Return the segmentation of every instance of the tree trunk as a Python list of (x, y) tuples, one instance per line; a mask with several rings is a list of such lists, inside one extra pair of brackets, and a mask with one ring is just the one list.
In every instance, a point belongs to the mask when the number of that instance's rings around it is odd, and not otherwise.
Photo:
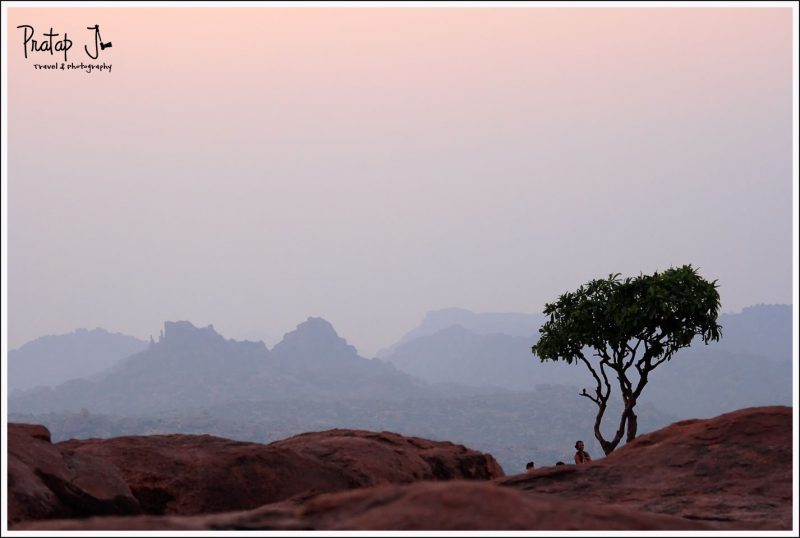
[(606, 441), (603, 439), (599, 439), (601, 446), (605, 456), (607, 456), (616, 448), (614, 444), (612, 442)]
[(611, 443), (605, 440), (600, 429), (600, 426), (606, 409), (606, 405), (599, 405), (594, 425), (594, 433), (595, 437), (601, 446), (605, 454), (608, 455), (615, 448), (611, 446)]
[(637, 420), (638, 416), (634, 413), (633, 408), (635, 405), (635, 401), (628, 411), (626, 444), (634, 440), (637, 434), (637, 427), (638, 425)]
[(615, 436), (610, 442), (603, 437), (600, 427), (606, 408), (606, 405), (600, 405), (596, 417), (594, 427), (594, 431), (595, 437), (598, 441), (605, 455), (607, 456), (616, 449), (619, 443), (625, 430), (627, 418), (625, 412), (621, 418), (622, 421), (620, 427)]

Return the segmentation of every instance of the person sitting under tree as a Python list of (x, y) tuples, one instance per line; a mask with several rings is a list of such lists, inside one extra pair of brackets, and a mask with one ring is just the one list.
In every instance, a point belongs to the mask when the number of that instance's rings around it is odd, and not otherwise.
[(575, 457), (575, 461), (576, 465), (585, 464), (591, 462), (591, 456), (584, 449), (584, 445), (583, 441), (579, 440), (575, 443), (576, 452)]

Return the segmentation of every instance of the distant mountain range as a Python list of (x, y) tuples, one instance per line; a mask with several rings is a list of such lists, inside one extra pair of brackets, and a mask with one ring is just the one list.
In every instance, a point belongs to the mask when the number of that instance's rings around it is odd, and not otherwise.
[(92, 330), (78, 329), (68, 334), (43, 336), (25, 344), (19, 348), (8, 352), (9, 391), (24, 390), (38, 385), (47, 386), (54, 386), (71, 379), (92, 376), (112, 366), (120, 360), (143, 350), (147, 347), (147, 342), (128, 335), (108, 332), (100, 327)]
[[(62, 438), (174, 432), (208, 433), (255, 441), (276, 440), (296, 433), (340, 427), (387, 429), (410, 435), (453, 440), (494, 453), (507, 469), (521, 468), (528, 459), (539, 458), (548, 461), (568, 457), (575, 439), (581, 438), (598, 454), (591, 432), (595, 409), (592, 403), (577, 394), (581, 387), (591, 387), (591, 378), (583, 366), (541, 362), (530, 352), (540, 322), (528, 314), (475, 314), (456, 308), (430, 314), (381, 359), (364, 359), (322, 318), (309, 318), (269, 350), (264, 343), (226, 339), (210, 327), (196, 327), (187, 321), (167, 322), (159, 339), (148, 344), (138, 341), (139, 350), (123, 359), (106, 358), (107, 369), (53, 386), (14, 391), (9, 397), (9, 417), (46, 424)], [(640, 401), (640, 434), (679, 419), (707, 417), (742, 407), (775, 404), (791, 405), (791, 307), (759, 306), (721, 316), (725, 344), (693, 345), (656, 370)], [(57, 350), (29, 361), (40, 366), (31, 383), (49, 379), (48, 364), (68, 363), (55, 344), (71, 336), (41, 338)], [(611, 417), (619, 404), (612, 399)]]
[(536, 340), (530, 336), (521, 336), (499, 333), (479, 334), (459, 324), (442, 329), (432, 334), (425, 334), (393, 347), (393, 351), (383, 357), (399, 369), (432, 383), (447, 382), (469, 386), (492, 386), (515, 390), (528, 390), (539, 384), (579, 384), (586, 372), (581, 369), (551, 362), (542, 363), (531, 354), (531, 346)]
[(538, 334), (538, 330), (545, 320), (544, 316), (540, 314), (512, 313), (475, 313), (462, 308), (448, 308), (429, 312), (418, 326), (407, 333), (396, 343), (389, 347), (381, 350), (376, 354), (381, 358), (392, 354), (399, 347), (409, 342), (419, 338), (432, 335), (442, 330), (458, 326), (478, 335), (501, 334), (530, 338)]
[[(475, 394), (489, 390), (528, 391), (539, 385), (592, 386), (588, 372), (582, 366), (539, 361), (530, 351), (544, 318), (540, 315), (511, 313), (475, 313), (456, 307), (429, 313), (420, 324), (383, 353), (383, 359), (364, 359), (322, 318), (308, 318), (270, 350), (261, 342), (241, 342), (224, 338), (211, 327), (198, 328), (187, 322), (166, 322), (160, 340), (149, 344), (129, 336), (81, 329), (67, 335), (43, 337), (9, 353), (10, 385), (14, 391), (10, 406), (24, 412), (73, 411), (85, 408), (94, 412), (138, 414), (233, 402), (308, 398), (316, 400), (372, 398), (397, 399)], [(792, 311), (789, 305), (757, 305), (736, 314), (722, 314), (723, 340), (708, 346), (697, 343), (654, 372), (642, 398), (663, 411), (680, 418), (710, 416), (746, 406), (791, 403), (791, 373)]]
[[(718, 321), (723, 327), (723, 338), (715, 344), (718, 348), (746, 354), (759, 355), (774, 359), (792, 361), (792, 305), (775, 304), (771, 305), (760, 304), (745, 308), (739, 313), (726, 313), (720, 314)], [(529, 339), (531, 347), (538, 339), (539, 329), (546, 320), (544, 314), (512, 313), (477, 313), (461, 308), (447, 308), (429, 312), (418, 326), (407, 333), (396, 343), (378, 352), (379, 357), (388, 357), (404, 344), (423, 337), (432, 335), (449, 328), (459, 326), (477, 335), (501, 334)]]
[[(709, 417), (744, 407), (759, 405), (791, 405), (792, 389), (792, 311), (789, 305), (759, 305), (744, 309), (740, 314), (720, 314), (719, 322), (723, 327), (722, 340), (706, 346), (698, 341), (691, 347), (679, 351), (669, 364), (664, 364), (651, 374), (651, 380), (643, 393), (643, 401), (650, 402), (662, 411), (681, 418)], [(476, 314), (460, 309), (447, 309), (428, 314), (421, 324), (384, 353), (382, 357), (404, 371), (430, 382), (449, 382), (470, 386), (490, 386), (512, 390), (524, 390), (538, 384), (560, 384), (592, 388), (594, 382), (583, 365), (550, 362), (542, 363), (531, 352), (531, 347), (538, 339), (538, 328), (544, 319), (525, 314)], [(527, 337), (522, 334), (531, 325), (536, 326)]]
[(382, 360), (361, 358), (354, 348), (339, 337), (328, 322), (319, 318), (310, 318), (289, 333), (270, 352), (262, 342), (241, 342), (225, 339), (211, 327), (199, 328), (186, 321), (166, 322), (161, 337), (142, 351), (126, 358), (106, 371), (91, 378), (74, 379), (54, 387), (40, 387), (13, 394), (9, 404), (12, 410), (25, 412), (76, 411), (83, 408), (89, 411), (134, 415), (213, 405), (234, 401), (310, 398), (317, 400), (336, 398), (409, 398), (432, 395), (430, 387)]
[(714, 345), (719, 349), (750, 355), (762, 356), (774, 360), (792, 362), (792, 305), (755, 305), (744, 309), (739, 314), (721, 314), (718, 321), (723, 327), (722, 339)]

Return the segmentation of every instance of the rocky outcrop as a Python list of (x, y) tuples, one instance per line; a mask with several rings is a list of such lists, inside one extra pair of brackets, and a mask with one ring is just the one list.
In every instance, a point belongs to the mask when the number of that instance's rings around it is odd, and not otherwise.
[(487, 480), (504, 476), (502, 469), (491, 455), (474, 451), (461, 445), (405, 436), (389, 432), (374, 432), (355, 430), (336, 429), (323, 432), (302, 434), (273, 443), (269, 447), (284, 448), (333, 465), (363, 487), (388, 483), (405, 483), (424, 480), (476, 479)]
[(49, 518), (80, 517), (107, 514), (140, 514), (139, 504), (115, 466), (110, 463), (66, 450), (60, 450), (51, 443), (49, 431), (42, 426), (27, 424), (8, 424), (8, 519), (9, 525), (25, 520)]
[(288, 531), (309, 530), (398, 530), (421, 531), (450, 530), (669, 530), (712, 529), (709, 525), (680, 518), (574, 501), (562, 501), (553, 497), (529, 495), (488, 482), (453, 481), (449, 482), (422, 482), (405, 485), (388, 485), (317, 496), (305, 502), (288, 502), (265, 506), (251, 511), (192, 517), (129, 517), (95, 518), (79, 521), (61, 520), (24, 525), (19, 529), (66, 530), (270, 530)]
[(569, 465), (540, 469), (531, 474), (510, 476), (498, 481), (500, 485), (524, 491), (650, 512), (680, 516), (688, 520), (712, 522), (719, 528), (742, 529), (790, 529), (792, 520), (792, 408), (776, 406), (744, 409), (711, 419), (682, 421), (655, 432), (640, 437), (609, 455), (586, 466)]
[(196, 327), (187, 321), (165, 322), (163, 334), (143, 351), (127, 358), (94, 378), (71, 379), (56, 386), (17, 392), (9, 397), (9, 410), (16, 414), (79, 412), (84, 409), (93, 414), (101, 413), (122, 416), (154, 416), (176, 412), (191, 413), (204, 408), (239, 404), (243, 402), (300, 400), (321, 401), (344, 400), (401, 400), (438, 396), (438, 390), (382, 361), (366, 359), (336, 333), (331, 324), (320, 318), (310, 318), (285, 336), (270, 352), (262, 342), (240, 342), (225, 338), (211, 327)]
[(233, 441), (206, 435), (172, 435), (132, 436), (107, 439), (71, 440), (58, 444), (59, 448), (74, 451), (94, 459), (108, 462), (117, 467), (146, 514), (195, 514), (247, 509), (278, 501), (303, 492), (323, 492), (358, 487), (357, 483), (351, 483), (334, 468), (287, 450), (271, 449), (259, 444)]
[(175, 514), (186, 515), (248, 509), (300, 495), (304, 496), (388, 483), (403, 483), (421, 480), (440, 480), (464, 478), (489, 479), (504, 476), (493, 457), (451, 443), (412, 438), (386, 432), (379, 433), (347, 430), (332, 431), (305, 434), (269, 445), (240, 442), (204, 435), (163, 435), (122, 437), (107, 439), (73, 440), (57, 444), (58, 448), (112, 463), (117, 467), (145, 512), (151, 514)]
[[(14, 530), (250, 530), (725, 530), (788, 530), (792, 528), (792, 409), (785, 407), (747, 408), (712, 419), (684, 421), (639, 438), (604, 458), (585, 466), (567, 465), (538, 469), (532, 473), (503, 477), (492, 457), (455, 445), (386, 433), (340, 430), (301, 435), (266, 446), (203, 436), (159, 436), (70, 442), (57, 445), (60, 450), (115, 462), (145, 510), (155, 512), (146, 495), (159, 491), (163, 516), (113, 517), (22, 522)], [(208, 511), (239, 510), (212, 514)]]
[(415, 377), (398, 370), (390, 363), (376, 359), (367, 359), (359, 355), (355, 347), (338, 335), (330, 323), (321, 318), (311, 317), (283, 336), (282, 340), (273, 347), (271, 354), (275, 371), (294, 381), (291, 397), (306, 394), (310, 400), (374, 399), (383, 400), (404, 400), (409, 398), (432, 397), (438, 392)]
[(329, 322), (319, 317), (309, 317), (306, 321), (302, 322), (292, 331), (285, 334), (283, 338), (272, 350), (283, 359), (291, 362), (322, 363), (333, 361), (345, 361), (358, 358), (356, 348), (347, 343), (345, 339), (340, 337)]
[[(39, 413), (87, 410), (92, 413), (107, 413), (125, 416), (158, 415), (166, 410), (189, 409), (252, 398), (256, 392), (250, 384), (268, 361), (268, 351), (262, 342), (238, 342), (225, 339), (211, 327), (199, 328), (186, 321), (165, 322), (163, 334), (143, 351), (123, 360), (94, 378), (73, 379), (47, 390), (36, 389), (12, 395), (9, 399), (10, 411), (24, 413)], [(263, 391), (269, 391), (270, 383), (258, 386)]]

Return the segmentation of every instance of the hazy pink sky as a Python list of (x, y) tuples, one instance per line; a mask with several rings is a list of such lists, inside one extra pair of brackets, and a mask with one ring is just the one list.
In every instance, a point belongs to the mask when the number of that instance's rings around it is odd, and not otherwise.
[[(9, 344), (12, 348), (40, 335), (98, 326), (142, 337), (158, 333), (163, 320), (187, 319), (197, 324), (213, 323), (226, 337), (265, 337), (270, 344), (308, 316), (323, 316), (366, 356), (393, 342), (431, 310), (455, 305), (478, 311), (540, 312), (545, 303), (589, 280), (615, 272), (632, 276), (690, 262), (720, 284), (724, 312), (759, 303), (792, 302), (791, 9), (702, 9), (336, 9), (216, 8), (8, 9), (9, 199)], [(53, 61), (46, 53), (23, 54), (21, 23), (34, 26), (38, 37), (51, 27), (74, 40), (69, 61), (85, 61), (86, 27), (100, 24), (102, 39), (113, 43), (96, 61), (113, 64), (111, 72), (36, 71), (31, 65)]]

